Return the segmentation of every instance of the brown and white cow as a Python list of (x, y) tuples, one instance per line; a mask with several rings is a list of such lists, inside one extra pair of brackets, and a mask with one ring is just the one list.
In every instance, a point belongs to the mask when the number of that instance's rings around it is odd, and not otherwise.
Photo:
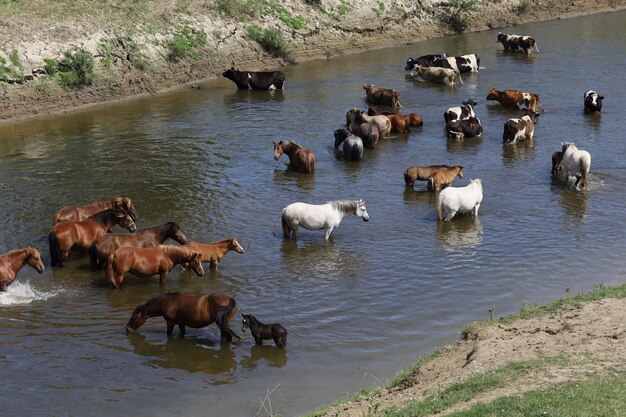
[(539, 102), (540, 100), (539, 95), (535, 93), (527, 93), (516, 90), (504, 90), (500, 91), (491, 87), (486, 98), (488, 100), (495, 100), (505, 107), (515, 109), (519, 109), (521, 104), (529, 110), (536, 113), (537, 106), (540, 106)]
[(533, 138), (534, 130), (534, 125), (537, 123), (540, 113), (532, 112), (520, 118), (512, 118), (506, 121), (504, 125), (503, 138), (503, 144), (512, 144), (522, 139), (527, 139), (531, 140)]
[(376, 105), (382, 105), (392, 107), (402, 107), (399, 100), (399, 94), (397, 90), (380, 88), (374, 85), (363, 85), (363, 88), (366, 92), (366, 99), (368, 103)]
[(447, 68), (435, 67), (424, 67), (419, 65), (415, 65), (411, 76), (419, 75), (423, 80), (431, 82), (435, 82), (447, 84), (450, 86), (456, 86), (457, 78), (460, 82), (462, 86), (464, 84), (462, 80), (459, 72), (452, 69)]
[(535, 41), (532, 37), (523, 35), (524, 36), (518, 35), (504, 34), (501, 32), (499, 32), (497, 38), (497, 42), (501, 42), (504, 47), (505, 51), (516, 51), (521, 48), (527, 55), (531, 52), (533, 47), (539, 52), (538, 46)]

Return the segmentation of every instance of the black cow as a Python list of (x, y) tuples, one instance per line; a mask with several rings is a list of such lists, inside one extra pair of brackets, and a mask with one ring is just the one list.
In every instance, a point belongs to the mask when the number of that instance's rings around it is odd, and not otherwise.
[(231, 67), (230, 69), (223, 72), (222, 75), (235, 83), (239, 89), (262, 90), (283, 89), (285, 78), (284, 73), (280, 71), (266, 72), (240, 71)]
[(445, 57), (445, 54), (433, 54), (421, 56), (415, 59), (409, 57), (406, 62), (405, 71), (409, 71), (413, 69), (416, 64), (426, 67), (434, 66), (433, 64), (435, 60)]
[(479, 71), (480, 57), (476, 54), (472, 54), (460, 56), (448, 57), (444, 53), (443, 57), (435, 59), (432, 66), (447, 68), (450, 68), (462, 74)]
[(504, 34), (501, 32), (499, 32), (497, 38), (497, 42), (501, 42), (504, 47), (505, 51), (516, 51), (521, 48), (527, 55), (531, 52), (533, 47), (539, 52), (538, 47), (535, 41), (531, 36), (527, 36)]
[(592, 90), (588, 90), (584, 95), (584, 112), (586, 113), (601, 112), (602, 106), (602, 100), (605, 98), (596, 92)]
[(446, 128), (449, 136), (453, 136), (457, 139), (461, 139), (467, 137), (476, 137), (481, 135), (483, 131), (481, 123), (479, 119), (475, 117), (471, 117), (463, 120), (455, 120), (451, 121), (446, 124)]

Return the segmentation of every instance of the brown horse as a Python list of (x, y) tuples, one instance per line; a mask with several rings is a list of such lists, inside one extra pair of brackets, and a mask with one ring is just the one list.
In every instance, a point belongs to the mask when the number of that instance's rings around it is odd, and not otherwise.
[(118, 209), (113, 209), (100, 212), (92, 216), (85, 220), (76, 222), (65, 222), (57, 223), (49, 234), (49, 246), (52, 266), (63, 266), (63, 262), (68, 259), (69, 254), (71, 249), (77, 249), (88, 250), (96, 239), (106, 233), (114, 225), (118, 225), (129, 230), (130, 232), (134, 232), (136, 228), (135, 224), (130, 216), (126, 211)]
[(144, 324), (149, 317), (162, 316), (167, 322), (167, 335), (171, 336), (176, 325), (180, 328), (180, 338), (185, 335), (185, 326), (196, 328), (205, 327), (215, 322), (221, 332), (221, 337), (230, 342), (233, 336), (242, 339), (229, 328), (228, 323), (237, 311), (235, 300), (223, 293), (214, 293), (198, 296), (182, 293), (170, 293), (153, 298), (144, 304), (138, 305), (134, 310), (126, 326), (127, 333), (135, 330)]
[(437, 170), (431, 176), (428, 181), (428, 188), (437, 192), (439, 192), (442, 187), (450, 186), (453, 182), (456, 176), (463, 179), (463, 167), (458, 165), (449, 168)]
[(166, 281), (169, 273), (176, 265), (187, 263), (196, 272), (198, 276), (202, 276), (204, 272), (201, 261), (201, 254), (181, 246), (162, 245), (154, 247), (146, 248), (122, 247), (114, 251), (107, 259), (106, 276), (114, 288), (119, 288), (123, 281), (127, 272), (140, 277), (150, 277), (157, 274), (159, 275), (159, 282), (162, 286)]
[(126, 246), (135, 247), (154, 247), (163, 244), (169, 237), (181, 244), (185, 244), (187, 241), (179, 226), (176, 222), (169, 222), (163, 225), (139, 230), (132, 234), (112, 233), (105, 234), (96, 239), (90, 248), (91, 269), (95, 271), (103, 268), (107, 259), (111, 253), (120, 247)]
[(551, 157), (552, 165), (552, 169), (551, 171), (552, 175), (558, 174), (562, 169), (563, 152), (561, 151), (554, 151)]
[(44, 266), (39, 251), (33, 247), (29, 247), (24, 249), (16, 250), (0, 255), (0, 292), (4, 292), (11, 283), (13, 283), (16, 278), (18, 271), (22, 269), (23, 266), (27, 264), (40, 273), (44, 272)]
[(383, 115), (389, 119), (391, 123), (391, 133), (398, 133), (402, 134), (406, 133), (410, 133), (410, 126), (419, 126), (423, 125), (422, 118), (418, 115), (414, 113), (408, 114), (407, 115), (395, 114), (387, 112), (379, 112), (374, 106), (369, 106), (367, 111), (368, 116)]
[(354, 134), (358, 134), (357, 132), (362, 124), (366, 123), (375, 124), (378, 129), (380, 137), (388, 137), (392, 127), (391, 122), (387, 117), (380, 115), (369, 116), (358, 109), (354, 108), (346, 111), (346, 128)]
[(288, 141), (280, 141), (276, 142), (273, 142), (274, 148), (274, 158), (277, 162), (283, 153), (289, 157), (290, 162), (290, 166), (294, 171), (310, 174), (314, 174), (315, 166), (315, 155), (313, 150), (307, 149), (294, 142)]
[(416, 180), (424, 181), (428, 181), (435, 171), (443, 169), (453, 168), (447, 165), (441, 165), (419, 166), (415, 165), (410, 167), (405, 170), (404, 177), (406, 186), (413, 186)]
[[(217, 270), (220, 261), (226, 253), (232, 250), (236, 251), (238, 253), (243, 254), (245, 251), (234, 237), (233, 237), (217, 242), (205, 244), (196, 242), (187, 242), (184, 246), (192, 250), (200, 253), (202, 257), (202, 262), (210, 262), (210, 268), (213, 270)], [(184, 270), (187, 268), (187, 264), (181, 264), (181, 269)]]
[(130, 198), (124, 197), (116, 197), (109, 200), (104, 200), (81, 206), (79, 205), (67, 206), (60, 209), (55, 215), (53, 222), (54, 225), (60, 222), (67, 222), (69, 221), (76, 222), (84, 220), (98, 213), (106, 210), (115, 209), (125, 210), (131, 217), (135, 221), (139, 220), (133, 203)]

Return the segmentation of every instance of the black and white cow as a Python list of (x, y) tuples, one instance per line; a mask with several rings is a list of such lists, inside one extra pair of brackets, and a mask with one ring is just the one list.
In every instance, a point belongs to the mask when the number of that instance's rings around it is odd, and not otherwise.
[(531, 112), (520, 118), (512, 118), (507, 120), (504, 125), (503, 136), (503, 144), (511, 144), (515, 143), (519, 140), (524, 139), (532, 140), (534, 133), (534, 125), (537, 123), (540, 113), (535, 112)]
[(516, 51), (521, 48), (527, 55), (531, 52), (533, 47), (539, 52), (538, 46), (533, 38), (529, 36), (526, 36), (506, 34), (499, 32), (497, 38), (497, 42), (501, 42), (504, 47), (505, 51)]
[(453, 57), (447, 57), (444, 53), (443, 56), (440, 58), (435, 59), (432, 66), (434, 66), (446, 68), (450, 68), (457, 71), (462, 74), (473, 72), (478, 72), (479, 70), (480, 59), (477, 54), (473, 54)]
[(592, 90), (588, 90), (584, 95), (584, 112), (586, 113), (601, 112), (602, 106), (602, 100), (605, 98), (596, 92)]
[(434, 61), (441, 58), (445, 57), (445, 54), (433, 54), (421, 56), (416, 59), (409, 57), (406, 62), (405, 71), (409, 71), (413, 70), (414, 66), (417, 65), (428, 67), (433, 66)]
[(483, 131), (482, 126), (480, 119), (475, 117), (471, 117), (463, 120), (452, 120), (446, 124), (446, 128), (449, 136), (454, 137), (458, 140), (459, 139), (482, 136), (481, 135)]
[(469, 99), (462, 102), (463, 106), (449, 108), (444, 114), (444, 119), (446, 123), (455, 120), (462, 120), (467, 119), (471, 117), (476, 117), (472, 106), (478, 104), (473, 99)]
[(236, 70), (233, 66), (230, 69), (223, 72), (222, 75), (235, 83), (239, 89), (260, 90), (264, 90), (283, 89), (285, 78), (284, 73), (280, 71), (266, 72), (241, 71)]

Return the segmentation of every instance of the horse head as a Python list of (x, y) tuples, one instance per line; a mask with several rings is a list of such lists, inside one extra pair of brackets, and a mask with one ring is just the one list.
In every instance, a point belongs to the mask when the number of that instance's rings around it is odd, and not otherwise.
[(28, 255), (27, 262), (32, 268), (36, 270), (40, 273), (43, 273), (44, 269), (44, 265), (42, 261), (41, 256), (38, 250), (29, 246), (25, 251)]
[(237, 238), (232, 237), (229, 241), (229, 249), (232, 250), (236, 251), (238, 253), (242, 254), (245, 252), (243, 248), (236, 239)]
[(463, 178), (464, 174), (464, 170), (463, 166), (456, 166), (456, 167), (458, 170), (457, 176), (461, 179)]
[(172, 221), (168, 223), (169, 225), (168, 237), (176, 241), (182, 245), (183, 245), (188, 242), (185, 236), (182, 232), (179, 225), (176, 222)]
[(136, 231), (136, 226), (133, 220), (129, 214), (124, 210), (116, 210), (115, 217), (116, 221), (119, 226), (128, 230), (132, 233)]
[(273, 142), (274, 148), (274, 158), (277, 162), (278, 161), (280, 157), (285, 151), (284, 147), (285, 147), (288, 142), (286, 141), (279, 141), (277, 142)]
[(576, 149), (575, 144), (572, 142), (561, 142), (563, 155), (565, 153), (568, 148), (572, 147), (575, 149)]
[(357, 203), (356, 211), (355, 213), (358, 217), (362, 218), (365, 222), (369, 221), (369, 216), (366, 209), (365, 203), (361, 198)]
[(141, 304), (136, 307), (133, 312), (126, 326), (126, 332), (129, 333), (135, 330), (144, 324), (147, 319), (149, 315), (145, 313), (145, 304)]
[(189, 251), (190, 253), (188, 259), (185, 260), (185, 262), (188, 262), (189, 266), (198, 276), (203, 276), (204, 272), (204, 270), (202, 264), (202, 256), (199, 252), (193, 251)]
[(334, 145), (335, 148), (339, 148), (340, 144), (344, 141), (350, 136), (350, 132), (348, 130), (344, 129), (338, 129), (334, 131), (335, 142)]
[(243, 317), (242, 322), (242, 332), (245, 332), (245, 329), (250, 327), (250, 323), (251, 321), (252, 315), (248, 315), (241, 313), (242, 317)]

